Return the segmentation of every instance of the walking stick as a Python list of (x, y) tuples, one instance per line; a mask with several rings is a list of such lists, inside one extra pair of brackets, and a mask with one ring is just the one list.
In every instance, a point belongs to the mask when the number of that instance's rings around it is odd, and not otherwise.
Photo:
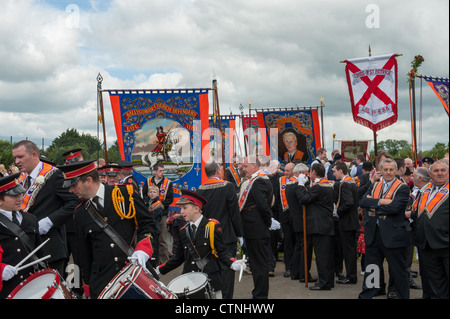
[(307, 289), (308, 285), (308, 276), (307, 257), (307, 247), (306, 224), (306, 209), (304, 205), (303, 206), (303, 230), (304, 248), (304, 259), (305, 277), (305, 286)]

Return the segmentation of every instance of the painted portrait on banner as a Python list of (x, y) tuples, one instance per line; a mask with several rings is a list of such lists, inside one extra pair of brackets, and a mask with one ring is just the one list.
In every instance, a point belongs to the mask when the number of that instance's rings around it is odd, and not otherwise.
[[(288, 163), (296, 160), (308, 164), (315, 158), (317, 149), (321, 147), (320, 136), (320, 128), (317, 110), (291, 110), (287, 111), (271, 111), (258, 113), (258, 118), (259, 128), (264, 127), (268, 135), (267, 141), (274, 144), (273, 138), (268, 134), (275, 129), (278, 135), (276, 140), (277, 144), (276, 147), (277, 159), (282, 163), (282, 167)], [(271, 159), (275, 159), (273, 155), (273, 145), (271, 145), (266, 149), (270, 150), (270, 154)]]

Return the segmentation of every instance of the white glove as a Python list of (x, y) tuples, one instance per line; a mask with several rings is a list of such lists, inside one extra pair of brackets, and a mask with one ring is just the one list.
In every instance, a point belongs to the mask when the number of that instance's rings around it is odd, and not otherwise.
[(14, 277), (14, 276), (18, 274), (18, 270), (14, 266), (8, 265), (3, 269), (2, 275), (2, 279), (3, 281), (7, 281)]
[(40, 235), (46, 235), (50, 229), (54, 226), (49, 217), (48, 217), (41, 219), (38, 224), (39, 226), (39, 231)]
[(273, 218), (272, 219), (272, 223), (269, 229), (272, 230), (277, 230), (281, 228), (281, 226), (279, 222)]
[(244, 243), (243, 237), (238, 237), (238, 240), (241, 247), (245, 244)]
[(245, 260), (240, 259), (242, 260), (237, 260), (233, 262), (230, 268), (234, 271), (240, 271), (241, 269), (246, 270), (246, 267)]
[[(146, 264), (149, 259), (150, 258), (148, 254), (141, 250), (136, 250), (131, 257), (132, 257), (132, 263), (136, 265), (136, 261), (139, 265), (145, 269), (147, 269), (146, 266)], [(136, 258), (133, 258), (134, 257)]]
[(158, 275), (162, 274), (160, 272), (160, 266), (157, 266), (155, 270), (156, 274)]
[(298, 185), (304, 186), (307, 181), (308, 181), (308, 177), (304, 174), (300, 174), (298, 177)]

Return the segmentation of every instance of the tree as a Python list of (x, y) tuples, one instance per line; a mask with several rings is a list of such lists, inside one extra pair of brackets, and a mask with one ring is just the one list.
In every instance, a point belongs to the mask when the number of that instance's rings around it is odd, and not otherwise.
[(405, 140), (395, 140), (389, 139), (385, 141), (383, 141), (378, 143), (377, 148), (378, 149), (382, 149), (388, 152), (393, 158), (396, 157), (404, 157), (408, 156), (411, 157), (412, 150), (412, 146)]
[(0, 140), (0, 164), (4, 164), (6, 169), (10, 168), (9, 167), (9, 164), (14, 162), (14, 157), (13, 159), (12, 152), (13, 144), (10, 143), (10, 142), (2, 140)]
[(68, 129), (59, 136), (60, 137), (55, 138), (51, 145), (46, 149), (43, 153), (47, 158), (52, 160), (59, 165), (65, 164), (65, 158), (61, 155), (71, 150), (79, 148), (82, 149), (81, 153), (85, 160), (92, 159), (97, 159), (99, 154), (98, 150), (100, 150), (100, 157), (102, 157), (101, 153), (102, 145), (97, 138), (89, 134), (81, 134), (75, 129)]

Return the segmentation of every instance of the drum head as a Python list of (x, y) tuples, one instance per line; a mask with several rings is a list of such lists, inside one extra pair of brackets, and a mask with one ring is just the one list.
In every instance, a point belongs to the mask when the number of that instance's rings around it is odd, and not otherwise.
[(184, 274), (174, 279), (168, 284), (167, 288), (171, 291), (176, 294), (183, 294), (186, 290), (190, 293), (194, 293), (200, 290), (207, 285), (208, 280), (208, 276), (206, 274), (198, 272), (193, 272), (191, 273)]
[(59, 277), (55, 271), (51, 269), (46, 269), (33, 274), (22, 282), (22, 283), (13, 290), (8, 298), (11, 299), (42, 299), (46, 295), (49, 297), (51, 297), (59, 284)]

